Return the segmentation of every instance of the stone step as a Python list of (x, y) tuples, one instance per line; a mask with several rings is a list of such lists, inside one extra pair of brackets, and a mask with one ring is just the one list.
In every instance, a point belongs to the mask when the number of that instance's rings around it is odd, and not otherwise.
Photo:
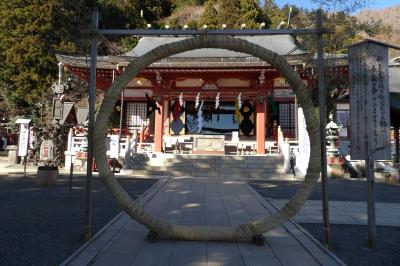
[(163, 155), (156, 157), (148, 157), (141, 155), (134, 158), (132, 174), (145, 175), (187, 176), (225, 178), (250, 178), (273, 179), (293, 179), (294, 176), (286, 174), (283, 168), (283, 160), (281, 156), (223, 156), (201, 155), (181, 155), (167, 156)]
[(238, 173), (259, 173), (284, 174), (285, 170), (281, 167), (270, 168), (258, 167), (247, 168), (245, 167), (229, 167), (225, 165), (214, 167), (216, 166), (210, 166), (206, 165), (200, 166), (201, 165), (191, 167), (187, 166), (181, 166), (177, 165), (171, 166), (155, 166), (149, 165), (143, 164), (145, 165), (133, 165), (132, 167), (133, 169), (142, 170), (166, 171), (180, 171), (184, 172), (197, 171), (211, 171), (215, 172)]
[(204, 163), (200, 162), (190, 163), (157, 163), (157, 164), (149, 162), (135, 162), (137, 163), (133, 163), (133, 165), (141, 166), (158, 167), (170, 167), (193, 168), (228, 168), (226, 169), (233, 168), (240, 168), (246, 171), (253, 169), (283, 169), (283, 168), (282, 164), (274, 164), (270, 163), (264, 164), (247, 164), (239, 163), (235, 164), (227, 163), (219, 162), (221, 163)]
[(200, 155), (177, 155), (174, 157), (164, 157), (147, 158), (151, 161), (162, 161), (166, 162), (185, 161), (193, 160), (196, 161), (216, 161), (233, 162), (237, 161), (238, 162), (256, 162), (279, 161), (283, 160), (282, 156), (222, 156)]
[(128, 170), (122, 170), (121, 173), (127, 175), (135, 175), (158, 176), (182, 176), (205, 177), (223, 178), (230, 179), (260, 179), (283, 180), (295, 180), (294, 176), (291, 174), (279, 174), (257, 173), (221, 173), (209, 171), (193, 171), (189, 172), (179, 171), (167, 171), (145, 170), (136, 170), (130, 169)]

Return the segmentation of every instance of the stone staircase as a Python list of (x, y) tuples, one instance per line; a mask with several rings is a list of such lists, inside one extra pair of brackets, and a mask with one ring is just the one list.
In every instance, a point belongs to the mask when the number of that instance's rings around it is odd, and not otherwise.
[(138, 154), (133, 160), (132, 165), (132, 169), (126, 170), (122, 170), (121, 173), (127, 175), (131, 174), (138, 175), (152, 175), (175, 176), (213, 177), (218, 178), (232, 178), (234, 179), (241, 178), (293, 180), (294, 176), (285, 172), (283, 168), (283, 157), (279, 156), (224, 156), (202, 155), (170, 155), (163, 154), (156, 157), (149, 157), (144, 154)]

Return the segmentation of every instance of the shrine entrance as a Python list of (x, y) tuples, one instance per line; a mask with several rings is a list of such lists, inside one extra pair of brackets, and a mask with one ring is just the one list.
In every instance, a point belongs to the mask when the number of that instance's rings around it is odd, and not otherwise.
[[(298, 75), (282, 56), (260, 46), (240, 39), (226, 36), (220, 36), (202, 35), (202, 36), (186, 39), (157, 47), (142, 56), (127, 66), (124, 73), (118, 77), (106, 95), (96, 119), (93, 141), (100, 176), (105, 184), (124, 210), (134, 219), (145, 225), (152, 231), (172, 239), (193, 240), (233, 240), (251, 238), (279, 225), (297, 213), (301, 208), (311, 191), (313, 183), (318, 179), (320, 171), (320, 135), (318, 121), (310, 96), (303, 82)], [(115, 179), (108, 166), (104, 138), (110, 114), (120, 93), (126, 85), (139, 71), (152, 63), (178, 53), (207, 47), (214, 48), (221, 48), (251, 54), (269, 63), (284, 75), (296, 93), (300, 104), (303, 108), (309, 134), (311, 151), (307, 174), (305, 178), (305, 183), (285, 206), (275, 214), (235, 227), (190, 227), (170, 223), (145, 213), (129, 196)], [(159, 128), (163, 128), (165, 102), (161, 97), (160, 112), (155, 112), (155, 132)], [(257, 102), (256, 111), (260, 110), (260, 122), (265, 120), (263, 109), (265, 100), (261, 96)], [(162, 145), (157, 142), (157, 135), (155, 135), (155, 145)], [(261, 127), (256, 128), (261, 130), (265, 128), (263, 122)], [(265, 134), (257, 135), (265, 139)]]

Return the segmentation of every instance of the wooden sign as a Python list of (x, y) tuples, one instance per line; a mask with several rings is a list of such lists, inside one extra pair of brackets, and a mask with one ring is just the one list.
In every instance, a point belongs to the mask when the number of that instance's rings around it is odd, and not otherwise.
[(54, 159), (54, 144), (52, 140), (44, 140), (41, 145), (40, 150), (40, 160), (43, 161), (50, 161)]
[(350, 154), (352, 160), (365, 160), (368, 152), (371, 152), (372, 160), (387, 160), (391, 159), (390, 124), (389, 83), (388, 85), (388, 47), (378, 43), (366, 41), (349, 47), (349, 68), (350, 90), (350, 111), (351, 133), (350, 139), (351, 143), (351, 149)]

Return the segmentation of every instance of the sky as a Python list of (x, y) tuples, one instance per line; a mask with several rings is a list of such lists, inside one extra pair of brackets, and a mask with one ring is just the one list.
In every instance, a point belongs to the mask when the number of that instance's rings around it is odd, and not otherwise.
[[(310, 9), (314, 9), (318, 6), (315, 3), (310, 0), (275, 0), (276, 3), (281, 7), (286, 4), (291, 4), (305, 8)], [(374, 9), (382, 9), (382, 8), (394, 6), (400, 4), (400, 0), (371, 0), (372, 4), (368, 5), (367, 8)], [(353, 0), (348, 0), (351, 1)]]

